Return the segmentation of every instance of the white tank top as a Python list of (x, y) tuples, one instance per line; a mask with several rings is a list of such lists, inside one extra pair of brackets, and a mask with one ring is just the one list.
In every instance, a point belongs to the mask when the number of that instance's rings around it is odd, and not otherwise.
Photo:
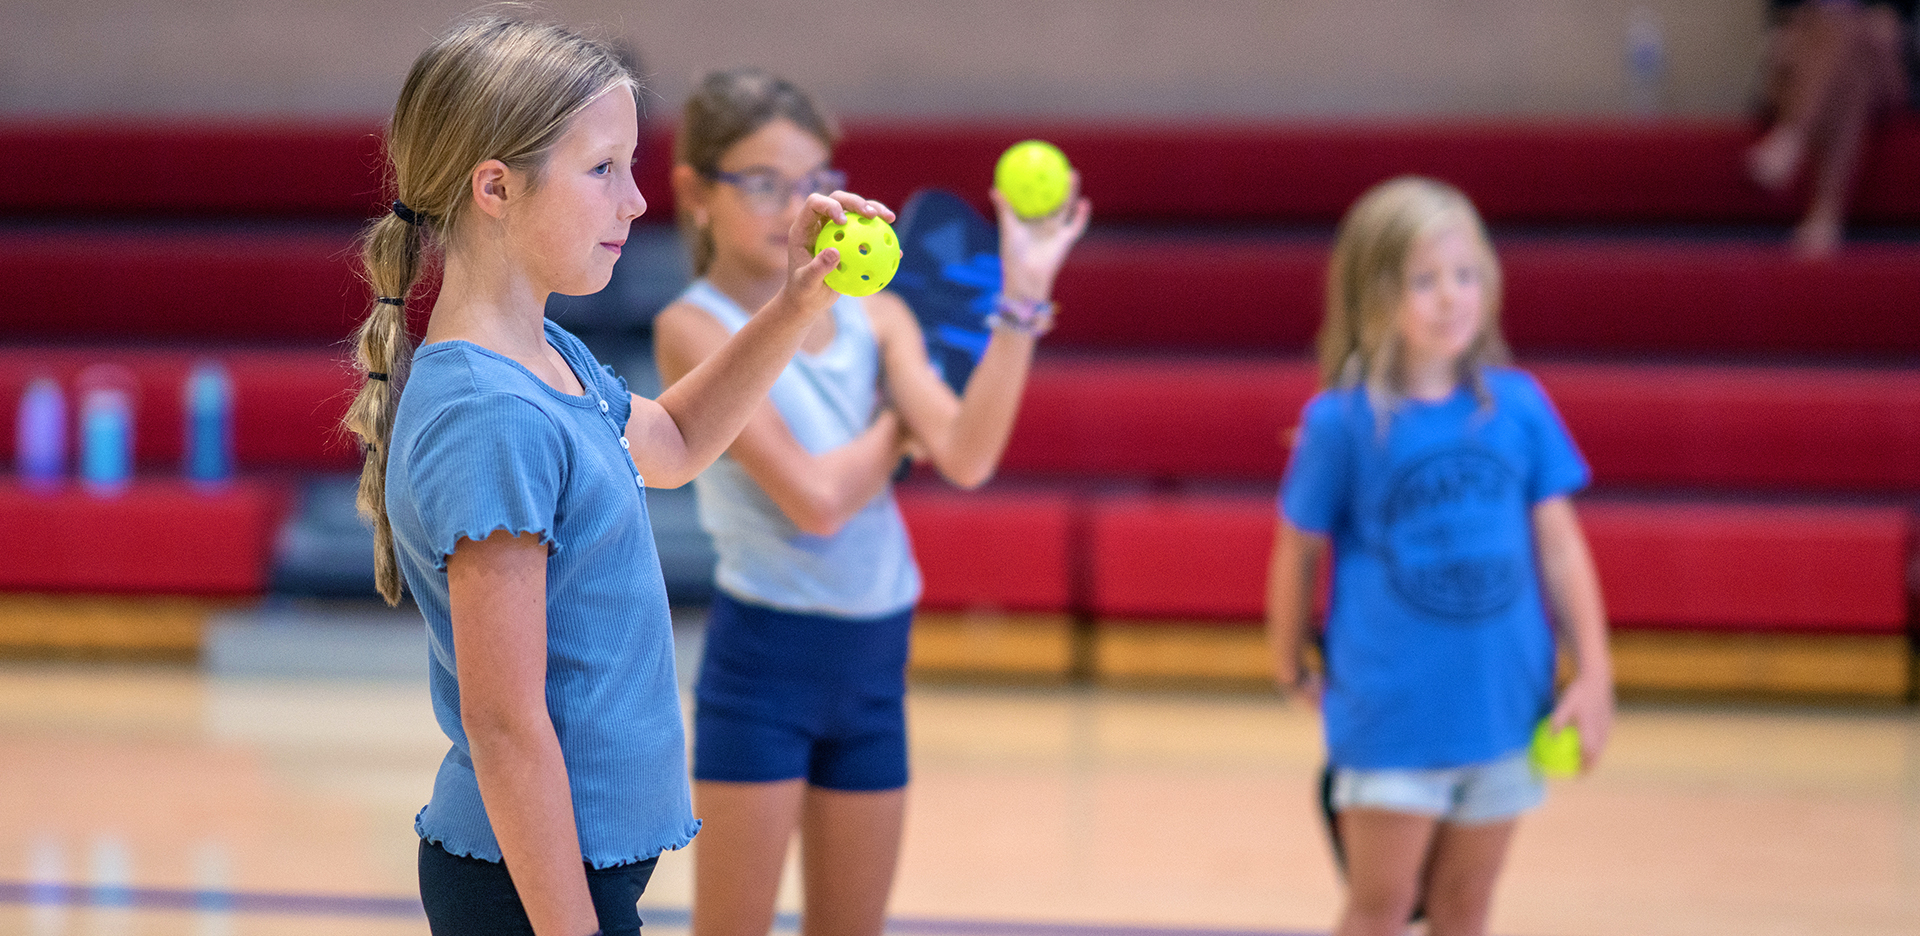
[[(789, 611), (857, 618), (889, 615), (914, 605), (922, 585), (904, 525), (890, 487), (861, 508), (836, 534), (822, 537), (802, 533), (732, 457), (724, 455), (693, 482), (702, 525), (713, 539), (717, 555), (716, 586), (737, 599)], [(871, 425), (881, 405), (879, 347), (861, 300), (842, 295), (831, 309), (836, 332), (830, 344), (818, 354), (798, 352), (775, 381), (768, 396), (798, 442), (815, 456), (847, 444)], [(747, 322), (750, 314), (702, 278), (678, 297), (710, 314), (732, 334)]]

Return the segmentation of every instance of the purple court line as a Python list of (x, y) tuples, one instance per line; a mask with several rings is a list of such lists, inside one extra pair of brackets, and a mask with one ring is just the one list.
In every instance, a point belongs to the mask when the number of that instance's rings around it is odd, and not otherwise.
[[(368, 896), (221, 891), (0, 881), (0, 903), (49, 906), (118, 907), (216, 912), (368, 917), (415, 918), (424, 915), (418, 898), (411, 896), (378, 897)], [(1323, 936), (1295, 931), (1171, 927), (896, 917), (888, 920), (885, 932), (905, 936)], [(684, 909), (642, 908), (647, 925), (681, 928), (690, 924), (690, 914)], [(799, 920), (795, 914), (781, 913), (773, 926), (784, 933), (797, 930)]]
[(140, 887), (7, 882), (0, 880), (0, 904), (113, 907), (334, 916), (416, 917), (424, 915), (418, 898), (259, 892), (236, 892)]

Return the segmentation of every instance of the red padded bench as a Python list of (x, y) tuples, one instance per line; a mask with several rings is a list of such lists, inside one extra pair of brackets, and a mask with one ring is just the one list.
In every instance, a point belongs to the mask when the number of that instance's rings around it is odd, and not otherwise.
[[(1040, 137), (1059, 143), (1078, 169), (1100, 219), (1332, 222), (1368, 187), (1396, 175), (1418, 172), (1463, 187), (1490, 220), (1522, 222), (1784, 222), (1796, 216), (1800, 201), (1768, 197), (1745, 180), (1743, 156), (1759, 129), (1743, 120), (1695, 119), (1655, 121), (1354, 121), (1338, 123), (1164, 123), (1160, 124), (1022, 123), (851, 125), (837, 156), (857, 191), (892, 201), (923, 185), (948, 188), (984, 202), (993, 162), (1003, 148), (1021, 138)], [(1856, 219), (1907, 224), (1920, 219), (1920, 183), (1907, 168), (1920, 161), (1920, 122), (1896, 119), (1875, 137), (1855, 205)]]
[[(1920, 317), (1910, 314), (1912, 297), (1920, 296), (1920, 249), (1902, 246), (1856, 247), (1826, 265), (1794, 263), (1774, 245), (1532, 240), (1503, 245), (1508, 276), (1507, 333), (1518, 348), (1537, 351), (1730, 351), (1907, 355), (1920, 344)], [(16, 340), (178, 339), (337, 342), (366, 315), (367, 293), (350, 260), (350, 233), (337, 233), (71, 232), (0, 234), (0, 328)], [(1063, 271), (1057, 291), (1064, 310), (1051, 348), (1297, 352), (1309, 345), (1320, 320), (1326, 247), (1318, 241), (1097, 237), (1082, 245)]]
[[(359, 464), (356, 448), (337, 428), (355, 383), (338, 349), (298, 350), (233, 349), (192, 352), (177, 350), (104, 348), (44, 348), (15, 346), (0, 349), (0, 404), (11, 415), (27, 382), (40, 374), (59, 379), (67, 391), (70, 418), (78, 411), (79, 401), (73, 378), (85, 367), (98, 363), (117, 364), (132, 373), (138, 388), (134, 418), (135, 458), (141, 468), (162, 473), (177, 470), (183, 447), (182, 388), (193, 362), (205, 358), (222, 362), (234, 384), (234, 438), (236, 462), (243, 469), (351, 470)], [(6, 432), (0, 434), (0, 455), (10, 467), (15, 443), (10, 421)]]
[(1909, 493), (1920, 490), (1920, 370), (1825, 367), (1554, 363), (1532, 368), (1560, 410), (1602, 484), (1703, 486), (1787, 490), (1817, 489)]
[(922, 609), (963, 611), (983, 608), (1006, 611), (1064, 612), (1075, 608), (1074, 556), (1077, 527), (1075, 500), (1061, 493), (989, 491), (957, 492), (931, 486), (911, 485), (898, 488), (898, 499), (924, 579)]
[(12, 340), (90, 340), (195, 339), (218, 342), (258, 340), (332, 344), (346, 338), (365, 315), (369, 295), (349, 259), (351, 234), (130, 232), (107, 233), (0, 233), (0, 330)]
[[(1580, 513), (1596, 559), (1613, 623), (1618, 627), (1900, 634), (1906, 627), (1906, 560), (1913, 520), (1904, 509), (1813, 504), (1776, 505), (1594, 501), (1580, 504)], [(1091, 611), (1104, 617), (1234, 623), (1261, 619), (1276, 508), (1269, 497), (1220, 495), (1115, 497), (1091, 505), (1088, 537)]]
[[(1602, 485), (1737, 487), (1756, 489), (1906, 492), (1920, 490), (1920, 371), (1911, 369), (1550, 363), (1531, 367), (1555, 400)], [(1098, 476), (1163, 480), (1210, 478), (1278, 481), (1288, 456), (1284, 438), (1318, 384), (1313, 364), (1299, 359), (1048, 357), (1035, 366), (1003, 464), (1004, 474), (1050, 477)]]
[[(0, 125), (0, 147), (9, 153), (16, 180), (0, 198), (0, 213), (33, 216), (192, 217), (225, 216), (255, 218), (318, 217), (365, 219), (380, 205), (382, 153), (378, 126), (359, 122), (300, 122), (210, 121), (195, 123), (68, 121), (32, 121)], [(96, 171), (102, 166), (124, 166), (124, 171)]]
[(1285, 433), (1295, 425), (1301, 408), (1318, 387), (1313, 366), (1298, 360), (1115, 357), (1043, 357), (1032, 370), (1011, 440), (1002, 461), (1002, 474), (1054, 477), (1189, 478), (1279, 478), (1287, 456)]
[[(857, 191), (897, 204), (919, 186), (947, 187), (983, 203), (993, 163), (1002, 148), (1019, 139), (1042, 136), (1061, 144), (1080, 170), (1099, 217), (1107, 221), (1196, 220), (1330, 223), (1369, 185), (1411, 171), (1460, 184), (1493, 220), (1529, 222), (1785, 222), (1795, 215), (1798, 201), (1767, 197), (1744, 180), (1742, 155), (1758, 128), (1738, 118), (1653, 121), (1354, 121), (1338, 123), (940, 122), (854, 121), (837, 156)], [(354, 122), (209, 122), (193, 125), (88, 121), (26, 121), (0, 125), (0, 144), (21, 172), (0, 196), (0, 215), (218, 216), (363, 218), (379, 207), (381, 167), (376, 125)], [(1905, 168), (1920, 162), (1920, 123), (1897, 119), (1875, 137), (1854, 214), (1868, 222), (1920, 222), (1920, 180)], [(645, 144), (640, 183), (655, 217), (671, 218), (670, 127), (654, 126)], [(99, 163), (101, 153), (138, 153), (141, 171), (102, 176), (73, 168)]]
[(1907, 625), (1906, 571), (1913, 530), (1913, 516), (1903, 508), (1796, 504), (1695, 504), (1596, 500), (1581, 504), (1580, 512), (1602, 579), (1611, 619), (1619, 627), (1901, 634)]
[[(1782, 244), (1529, 238), (1499, 244), (1506, 277), (1505, 332), (1517, 349), (1539, 352), (1686, 352), (1857, 353), (1909, 357), (1920, 344), (1920, 317), (1911, 313), (1920, 291), (1920, 249), (1906, 246), (1854, 246), (1830, 263), (1810, 264), (1792, 260)], [(1057, 293), (1063, 312), (1049, 346), (1107, 350), (1298, 351), (1310, 347), (1322, 316), (1328, 244), (1306, 239), (1215, 240), (1100, 236), (1081, 244), (1060, 274)]]
[(10, 482), (0, 483), (0, 525), (8, 534), (0, 539), (0, 592), (105, 592), (155, 594), (240, 595), (262, 593), (267, 587), (273, 540), (284, 512), (287, 494), (277, 483), (241, 479), (217, 490), (202, 491), (175, 480), (138, 480), (118, 496), (96, 497), (71, 484), (56, 494), (31, 493)]

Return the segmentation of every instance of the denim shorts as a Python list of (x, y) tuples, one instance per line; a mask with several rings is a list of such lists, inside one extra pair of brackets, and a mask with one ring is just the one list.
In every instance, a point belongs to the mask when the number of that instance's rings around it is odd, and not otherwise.
[(911, 608), (878, 618), (857, 619), (790, 612), (742, 602), (724, 593), (716, 593), (712, 604), (705, 651), (695, 689), (692, 777), (700, 781), (769, 782), (803, 778), (812, 786), (843, 791), (881, 791), (902, 788), (909, 782), (904, 700)]
[(1525, 750), (1485, 763), (1443, 769), (1374, 769), (1334, 768), (1331, 799), (1335, 811), (1362, 808), (1429, 816), (1445, 822), (1464, 824), (1489, 823), (1513, 818), (1538, 806), (1544, 800), (1545, 784), (1529, 761)]

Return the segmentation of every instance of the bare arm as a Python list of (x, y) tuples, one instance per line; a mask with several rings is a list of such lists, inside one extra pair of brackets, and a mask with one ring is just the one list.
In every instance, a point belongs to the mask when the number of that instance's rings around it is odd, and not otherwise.
[(651, 486), (672, 488), (684, 485), (726, 451), (759, 405), (821, 311), (831, 306), (838, 296), (822, 280), (838, 262), (838, 252), (831, 247), (810, 258), (807, 249), (825, 220), (845, 221), (846, 212), (857, 211), (893, 220), (893, 213), (882, 205), (838, 191), (833, 196), (811, 195), (789, 236), (788, 280), (777, 295), (734, 335), (662, 393), (657, 402), (636, 396), (625, 431), (638, 470)]
[(1577, 672), (1562, 693), (1551, 719), (1555, 727), (1577, 725), (1581, 736), (1583, 767), (1589, 769), (1597, 762), (1610, 734), (1614, 711), (1613, 681), (1605, 612), (1596, 570), (1572, 503), (1566, 496), (1544, 500), (1533, 508), (1533, 524), (1543, 582), (1558, 631), (1572, 652)]
[[(984, 355), (972, 373), (963, 396), (956, 397), (933, 370), (927, 358), (923, 337), (908, 307), (895, 295), (883, 293), (868, 300), (867, 306), (881, 344), (888, 388), (901, 415), (937, 470), (952, 483), (970, 489), (985, 483), (995, 472), (1010, 435), (1036, 346), (1035, 337), (995, 327)], [(1070, 249), (1084, 233), (1090, 216), (1090, 203), (1077, 196), (1077, 176), (1068, 207), (1054, 216), (1025, 222), (1016, 216), (997, 192), (991, 193), (999, 214), (1004, 296), (1019, 301), (1042, 302), (1050, 300), (1055, 278)]]
[(1283, 693), (1317, 706), (1323, 683), (1321, 674), (1309, 672), (1304, 665), (1305, 648), (1310, 641), (1314, 595), (1321, 562), (1327, 551), (1326, 536), (1301, 530), (1282, 517), (1276, 524), (1275, 541), (1268, 575), (1266, 616), (1269, 641), (1274, 660), (1275, 681)]
[(482, 799), (511, 876), (537, 934), (584, 936), (600, 928), (587, 885), (570, 794), (569, 778), (546, 703), (546, 547), (531, 535), (511, 536), (502, 530), (482, 541), (462, 540), (446, 563), (463, 722)]
[[(899, 417), (890, 411), (882, 413), (872, 426), (843, 446), (815, 456), (801, 445), (771, 402), (762, 400), (728, 451), (799, 530), (814, 535), (831, 535), (884, 490), (906, 447)], [(655, 322), (655, 355), (664, 382), (671, 388), (725, 346), (727, 339), (726, 329), (703, 310), (686, 303), (677, 303), (662, 312)]]

